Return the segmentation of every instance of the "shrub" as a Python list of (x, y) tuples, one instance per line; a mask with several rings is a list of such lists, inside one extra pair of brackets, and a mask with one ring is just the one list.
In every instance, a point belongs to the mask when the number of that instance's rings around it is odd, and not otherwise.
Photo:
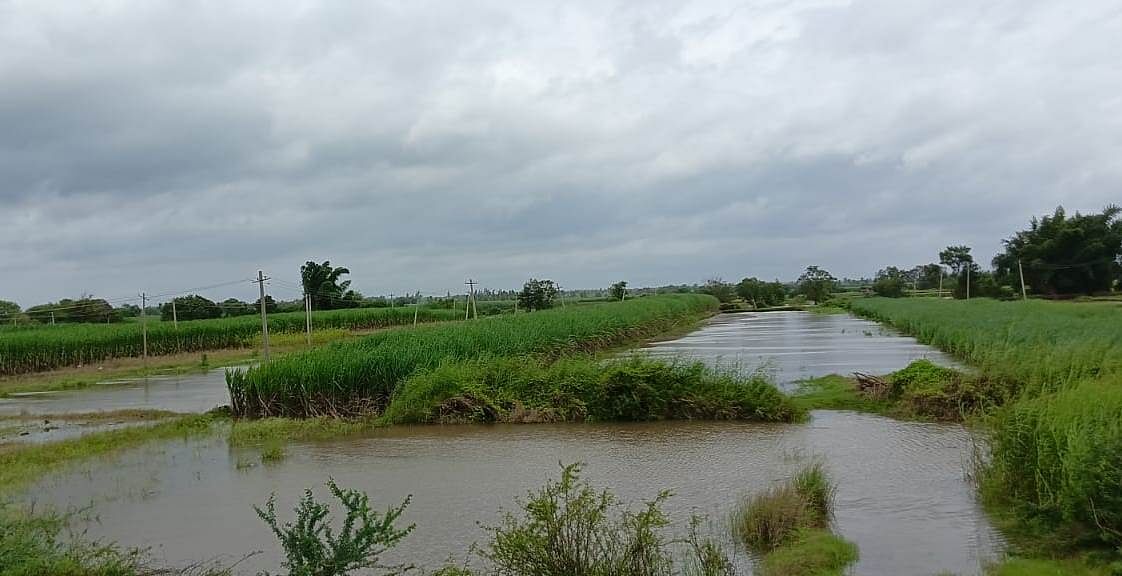
[(269, 527), (280, 542), (286, 559), (282, 565), (288, 569), (289, 576), (343, 576), (360, 569), (380, 569), (383, 576), (400, 575), (412, 569), (408, 566), (383, 566), (379, 564), (380, 557), (396, 545), (413, 530), (413, 525), (400, 529), (394, 526), (409, 503), (408, 497), (400, 506), (388, 508), (384, 514), (372, 511), (366, 494), (355, 490), (341, 489), (332, 480), (326, 483), (331, 493), (344, 508), (346, 516), (338, 534), (329, 526), (329, 506), (316, 501), (311, 490), (307, 490), (295, 510), (296, 521), (280, 525), (275, 511), (275, 494), (270, 497), (264, 508), (253, 507), (258, 515)]

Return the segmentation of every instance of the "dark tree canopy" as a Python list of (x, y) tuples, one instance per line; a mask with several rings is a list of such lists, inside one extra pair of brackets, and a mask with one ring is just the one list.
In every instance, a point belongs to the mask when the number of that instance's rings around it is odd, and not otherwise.
[(609, 292), (610, 297), (614, 300), (623, 300), (626, 296), (628, 283), (625, 281), (620, 281), (611, 285)]
[(783, 304), (787, 296), (787, 289), (783, 284), (777, 281), (773, 282), (766, 282), (754, 277), (742, 279), (735, 287), (736, 295), (756, 308), (778, 306)]
[(798, 292), (804, 295), (808, 299), (817, 303), (828, 301), (837, 284), (837, 279), (827, 271), (816, 266), (808, 266), (798, 280)]
[(532, 279), (525, 283), (523, 289), (518, 295), (518, 303), (519, 307), (529, 311), (548, 309), (552, 307), (554, 299), (558, 293), (558, 289), (552, 280), (542, 280)]
[(361, 302), (361, 296), (356, 297), (356, 293), (349, 291), (350, 280), (340, 282), (341, 277), (350, 273), (346, 267), (332, 267), (329, 261), (324, 261), (321, 265), (313, 261), (307, 261), (301, 268), (301, 275), (304, 292), (311, 295), (313, 309), (322, 310), (338, 308), (349, 308), (358, 306)]
[[(217, 303), (198, 295), (189, 295), (174, 298), (174, 318), (180, 320), (193, 320), (218, 318), (222, 316), (222, 310)], [(173, 305), (171, 301), (161, 305), (160, 310), (161, 320), (170, 322), (173, 318)]]
[(116, 322), (121, 320), (121, 314), (106, 301), (88, 296), (84, 296), (76, 300), (63, 299), (56, 303), (52, 303), (29, 307), (26, 312), (27, 316), (35, 321), (43, 323), (50, 323), (53, 315), (56, 323), (95, 323)]
[(1122, 206), (1109, 206), (1100, 214), (1079, 214), (1069, 217), (1061, 206), (1052, 215), (1032, 220), (1029, 229), (1017, 232), (1014, 236), (1003, 241), (1006, 250), (993, 259), (996, 274), (1019, 286), (1018, 260), (1023, 267), (1026, 285), (1034, 292), (1053, 295), (1087, 293), (1111, 290), (1122, 249)]
[(21, 312), (21, 308), (17, 303), (3, 300), (0, 300), (0, 321), (5, 321), (10, 322), (12, 318), (13, 318)]
[(229, 298), (222, 301), (219, 305), (224, 317), (233, 317), (252, 314), (256, 313), (257, 311), (252, 304), (233, 298)]

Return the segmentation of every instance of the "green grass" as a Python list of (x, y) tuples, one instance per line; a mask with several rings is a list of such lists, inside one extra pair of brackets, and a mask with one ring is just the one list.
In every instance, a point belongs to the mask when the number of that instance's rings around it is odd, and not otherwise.
[(850, 306), (857, 312), (891, 324), (982, 369), (982, 378), (957, 382), (967, 388), (949, 389), (932, 373), (905, 383), (932, 401), (973, 395), (989, 415), (985, 420), (990, 442), (990, 455), (978, 474), (984, 501), (1018, 548), (1033, 555), (1102, 549), (1117, 558), (1122, 541), (1122, 308), (1112, 303), (1080, 303), (1037, 301), (1002, 302), (982, 299), (967, 301), (871, 298), (854, 301)]
[(1013, 558), (996, 565), (986, 568), (985, 576), (1112, 576), (1122, 570), (1122, 565), (1113, 569), (1089, 564), (1080, 559), (1066, 559), (1058, 560)]
[[(76, 324), (30, 327), (11, 330), (0, 339), (0, 375), (21, 374), (92, 363), (110, 358), (142, 356), (142, 326), (138, 323), (118, 323), (114, 324)], [(154, 356), (184, 352), (244, 347), (252, 345), (260, 335), (261, 325), (259, 316), (242, 316), (230, 318), (178, 322), (178, 328), (170, 322), (152, 322), (148, 324), (148, 353)], [(366, 308), (312, 312), (313, 330), (341, 329), (358, 330), (410, 325), (414, 320), (413, 308)], [(270, 332), (278, 334), (302, 332), (305, 328), (305, 315), (301, 312), (269, 314)], [(429, 322), (462, 319), (455, 311), (420, 308), (417, 322)]]
[(569, 353), (600, 350), (664, 332), (715, 312), (718, 301), (705, 295), (676, 295), (643, 298), (617, 303), (594, 304), (523, 314), (482, 318), (477, 321), (421, 327), (415, 330), (384, 332), (282, 358), (259, 367), (228, 372), (227, 380), (234, 413), (243, 416), (344, 416), (382, 412), (399, 383), (420, 369), (432, 369), (449, 360), (468, 360), (482, 356), (514, 356), (530, 354), (553, 358)]
[(924, 342), (951, 353), (977, 367), (989, 378), (1012, 382), (1033, 394), (1059, 389), (1087, 378), (1122, 373), (1122, 307), (1110, 304), (1078, 304), (1032, 300), (1007, 302), (985, 299), (962, 300), (866, 298), (854, 300), (850, 306), (854, 312), (892, 325)]
[(580, 355), (551, 362), (533, 357), (484, 357), (470, 360), (450, 361), (410, 376), (395, 391), (383, 417), (388, 424), (475, 422), (636, 421), (678, 419), (723, 419), (785, 421), (797, 419), (802, 413), (769, 380), (755, 375), (744, 377), (714, 370), (699, 362), (675, 363), (639, 357), (615, 360), (599, 360), (592, 356)]
[(847, 377), (836, 375), (830, 375), (822, 377), (809, 379), (799, 382), (796, 391), (791, 397), (792, 402), (801, 409), (806, 411), (819, 409), (828, 410), (845, 410), (875, 413), (886, 413), (890, 407), (890, 402), (875, 400), (861, 394), (857, 389), (853, 380)]
[(849, 565), (857, 561), (859, 555), (857, 546), (828, 531), (819, 529), (802, 529), (796, 533), (791, 543), (771, 551), (763, 557), (760, 568), (761, 576), (842, 576)]
[(7, 493), (69, 463), (93, 457), (111, 454), (155, 440), (166, 440), (199, 436), (210, 433), (217, 418), (207, 415), (192, 415), (177, 418), (149, 426), (124, 428), (87, 434), (77, 438), (41, 444), (12, 445), (0, 450), (0, 495)]

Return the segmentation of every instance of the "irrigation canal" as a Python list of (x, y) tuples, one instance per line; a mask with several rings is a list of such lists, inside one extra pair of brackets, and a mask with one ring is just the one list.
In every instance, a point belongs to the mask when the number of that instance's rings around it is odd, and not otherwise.
[[(246, 575), (277, 567), (280, 559), (273, 538), (251, 509), (276, 491), (279, 509), (288, 511), (305, 487), (322, 487), (329, 474), (341, 485), (366, 490), (379, 507), (414, 496), (406, 518), (418, 527), (399, 549), (401, 556), (434, 568), (448, 558), (462, 560), (472, 543), (487, 538), (480, 525), (496, 522), (498, 510), (514, 508), (516, 498), (559, 474), (558, 462), (586, 462), (585, 477), (636, 505), (664, 488), (674, 492), (666, 508), (682, 531), (692, 513), (706, 514), (718, 534), (738, 496), (762, 490), (814, 458), (822, 460), (838, 483), (836, 526), (840, 534), (860, 545), (861, 557), (854, 574), (927, 575), (942, 572), (977, 574), (983, 561), (996, 557), (1002, 544), (977, 503), (967, 477), (973, 445), (969, 433), (959, 425), (906, 422), (850, 412), (819, 411), (806, 424), (671, 422), (667, 423), (394, 427), (359, 438), (292, 444), (282, 461), (263, 465), (258, 449), (230, 447), (222, 437), (154, 444), (111, 459), (85, 463), (39, 482), (24, 497), (40, 506), (89, 507), (88, 536), (150, 549), (155, 558), (178, 566), (208, 558), (233, 563), (249, 552), (263, 551), (238, 565)], [(712, 362), (753, 368), (762, 364), (781, 383), (836, 372), (889, 372), (921, 356), (949, 364), (944, 355), (874, 324), (847, 316), (780, 313), (723, 315), (681, 339), (653, 344), (648, 351), (658, 355), (692, 355)], [(224, 402), (222, 370), (200, 375), (192, 387), (148, 382), (162, 391), (148, 394), (128, 385), (62, 395), (56, 400), (34, 399), (36, 409), (54, 413), (51, 401), (76, 411), (137, 407), (138, 396), (151, 408), (174, 409), (192, 401), (199, 410)], [(742, 573), (749, 573), (749, 561), (741, 556)]]

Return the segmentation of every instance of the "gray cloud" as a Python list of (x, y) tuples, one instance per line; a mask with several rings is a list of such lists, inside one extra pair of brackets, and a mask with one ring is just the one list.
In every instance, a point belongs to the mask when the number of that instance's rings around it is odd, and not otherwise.
[(929, 262), (946, 243), (969, 243), (987, 260), (1005, 236), (1058, 204), (1089, 211), (1120, 200), (1122, 159), (1122, 61), (1115, 57), (1122, 32), (1122, 11), (1115, 3), (846, 1), (518, 3), (352, 2), (320, 6), (294, 2), (75, 2), (0, 0), (0, 296), (26, 305), (88, 291), (109, 297), (176, 290), (248, 277), (259, 268), (293, 282), (304, 259), (328, 259), (351, 267), (356, 287), (370, 293), (457, 290), (468, 274), (493, 287), (513, 287), (530, 275), (553, 277), (569, 287), (597, 287), (623, 277), (636, 284), (691, 282), (715, 275), (793, 278), (807, 264), (821, 264), (839, 275), (866, 275), (885, 265)]

